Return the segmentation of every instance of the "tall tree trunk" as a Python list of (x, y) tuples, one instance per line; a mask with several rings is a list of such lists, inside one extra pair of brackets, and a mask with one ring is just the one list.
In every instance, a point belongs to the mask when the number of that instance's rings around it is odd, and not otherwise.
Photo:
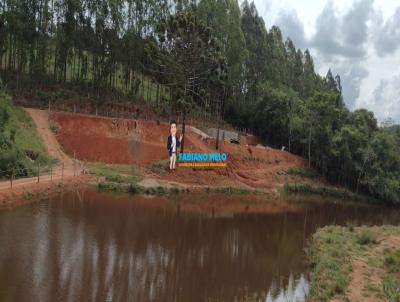
[(186, 110), (185, 106), (186, 100), (187, 88), (186, 90), (187, 82), (185, 79), (184, 99), (183, 111), (182, 128), (182, 134), (181, 149), (181, 153), (185, 152), (184, 151), (185, 131), (185, 126), (186, 114)]
[(309, 133), (308, 148), (308, 154), (309, 168), (311, 168), (311, 146), (312, 132), (312, 128), (310, 125)]

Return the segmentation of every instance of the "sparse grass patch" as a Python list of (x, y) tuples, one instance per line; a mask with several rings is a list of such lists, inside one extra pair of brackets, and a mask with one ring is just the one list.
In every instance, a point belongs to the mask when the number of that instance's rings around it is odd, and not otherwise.
[(151, 164), (150, 167), (150, 171), (156, 174), (161, 176), (165, 176), (168, 172), (169, 166), (169, 159), (165, 159)]
[(142, 180), (143, 176), (140, 173), (135, 167), (131, 165), (117, 164), (108, 164), (96, 162), (90, 162), (92, 163), (87, 163), (87, 167), (90, 173), (94, 174), (98, 176), (104, 176), (106, 181), (118, 183), (135, 183)]
[(290, 175), (294, 175), (314, 179), (319, 177), (319, 175), (315, 170), (307, 168), (297, 167), (293, 167), (288, 170), (288, 174)]
[[(364, 287), (360, 288), (363, 299), (372, 298), (380, 298), (386, 301), (400, 302), (400, 281), (398, 277), (400, 270), (400, 250), (394, 241), (389, 245), (387, 240), (383, 256), (380, 244), (386, 239), (394, 237), (400, 238), (400, 227), (389, 226), (375, 227), (355, 227), (351, 225), (346, 227), (332, 226), (321, 228), (313, 235), (308, 248), (308, 255), (311, 265), (311, 280), (309, 296), (310, 300), (327, 301), (337, 298), (342, 301), (349, 301), (349, 292), (353, 290), (350, 286), (354, 260), (362, 261), (364, 267), (358, 272), (362, 274)], [(373, 275), (378, 275), (381, 279), (372, 278)]]
[(218, 193), (222, 193), (232, 195), (242, 195), (251, 193), (253, 191), (248, 189), (239, 187), (219, 187), (221, 188), (216, 188), (212, 191), (214, 191)]
[(23, 200), (27, 201), (32, 200), (32, 198), (35, 196), (30, 192), (24, 192), (22, 196)]
[(357, 235), (357, 243), (361, 245), (364, 245), (377, 244), (376, 236), (371, 232), (365, 229), (361, 233)]
[(387, 299), (387, 301), (394, 302), (400, 302), (400, 282), (398, 278), (394, 275), (392, 274), (388, 274), (390, 275), (385, 276), (382, 281), (382, 288), (385, 295)]
[(105, 182), (101, 182), (99, 183), (98, 184), (98, 189), (99, 191), (112, 192), (123, 192), (124, 190), (124, 189), (121, 185), (117, 183)]
[(313, 235), (308, 253), (309, 258), (312, 266), (312, 273), (310, 293), (310, 297), (326, 301), (334, 297), (344, 297), (350, 280), (351, 264), (348, 259), (351, 248), (351, 241), (347, 236), (343, 236), (342, 228), (337, 227), (325, 227)]
[(281, 192), (285, 194), (294, 194), (315, 195), (319, 195), (337, 199), (347, 200), (354, 201), (360, 201), (368, 203), (382, 203), (382, 201), (377, 200), (372, 197), (354, 193), (349, 191), (323, 186), (313, 186), (309, 184), (305, 183), (285, 183), (283, 187)]
[(400, 272), (400, 249), (396, 249), (398, 250), (385, 250), (384, 253), (384, 263), (387, 268), (388, 268), (389, 272), (393, 273)]
[(58, 134), (60, 130), (58, 126), (54, 124), (50, 124), (50, 129), (54, 134)]

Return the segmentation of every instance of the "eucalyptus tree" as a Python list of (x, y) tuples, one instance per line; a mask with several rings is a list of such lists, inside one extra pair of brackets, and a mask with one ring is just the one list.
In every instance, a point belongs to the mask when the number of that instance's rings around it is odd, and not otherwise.
[[(161, 22), (157, 27), (157, 35), (160, 45), (160, 50), (158, 54), (159, 70), (166, 77), (170, 79), (169, 85), (177, 88), (179, 98), (178, 102), (182, 112), (182, 132), (185, 133), (185, 125), (186, 115), (193, 102), (202, 98), (201, 92), (213, 75), (226, 76), (227, 71), (226, 60), (221, 53), (221, 47), (219, 42), (213, 34), (212, 29), (208, 26), (190, 11), (183, 11), (171, 16)], [(184, 141), (182, 141), (182, 152), (184, 149)]]
[(255, 103), (258, 97), (258, 86), (266, 80), (268, 63), (266, 59), (267, 49), (267, 31), (263, 19), (259, 16), (253, 1), (250, 5), (247, 0), (242, 3), (241, 28), (245, 39), (245, 43), (247, 51), (247, 55), (243, 65), (243, 68), (241, 82), (241, 89), (244, 94), (246, 99), (250, 99), (250, 103)]

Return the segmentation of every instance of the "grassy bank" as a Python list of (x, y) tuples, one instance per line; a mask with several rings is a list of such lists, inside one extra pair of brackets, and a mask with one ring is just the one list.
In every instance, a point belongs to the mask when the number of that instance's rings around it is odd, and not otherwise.
[(399, 278), (400, 266), (400, 227), (387, 226), (379, 227), (349, 227), (329, 226), (318, 230), (312, 237), (308, 251), (308, 255), (311, 265), (311, 283), (309, 297), (312, 301), (328, 301), (335, 298), (341, 301), (362, 301), (370, 298), (374, 301), (400, 301), (400, 282)]
[(13, 173), (14, 177), (25, 176), (31, 176), (36, 174), (39, 165), (42, 170), (51, 163), (44, 145), (36, 130), (36, 126), (27, 112), (20, 107), (12, 106), (11, 97), (5, 93), (0, 91), (0, 178), (7, 178)]
[(91, 183), (100, 191), (107, 192), (115, 192), (137, 194), (158, 195), (175, 194), (181, 192), (187, 192), (186, 188), (159, 186), (149, 187), (145, 187), (138, 184), (144, 177), (140, 171), (132, 165), (116, 164), (106, 164), (97, 162), (95, 163), (87, 163), (86, 167), (89, 173), (95, 176), (95, 182)]
[(119, 183), (136, 183), (144, 178), (143, 177), (139, 170), (132, 165), (118, 164), (108, 164), (97, 162), (91, 162), (86, 164), (86, 168), (88, 169), (89, 173), (96, 175), (96, 176), (104, 179), (104, 181)]
[(315, 195), (348, 201), (353, 201), (371, 203), (375, 203), (377, 204), (382, 202), (370, 196), (359, 194), (346, 190), (332, 187), (324, 186), (317, 186), (311, 185), (307, 183), (285, 183), (280, 192), (285, 195), (299, 194), (300, 195)]

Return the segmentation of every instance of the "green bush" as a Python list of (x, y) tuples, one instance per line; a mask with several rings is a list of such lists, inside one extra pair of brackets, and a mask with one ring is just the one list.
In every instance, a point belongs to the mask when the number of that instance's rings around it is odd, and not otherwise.
[(134, 194), (138, 194), (142, 193), (143, 190), (142, 189), (140, 186), (134, 184), (130, 184), (128, 187), (128, 193)]

